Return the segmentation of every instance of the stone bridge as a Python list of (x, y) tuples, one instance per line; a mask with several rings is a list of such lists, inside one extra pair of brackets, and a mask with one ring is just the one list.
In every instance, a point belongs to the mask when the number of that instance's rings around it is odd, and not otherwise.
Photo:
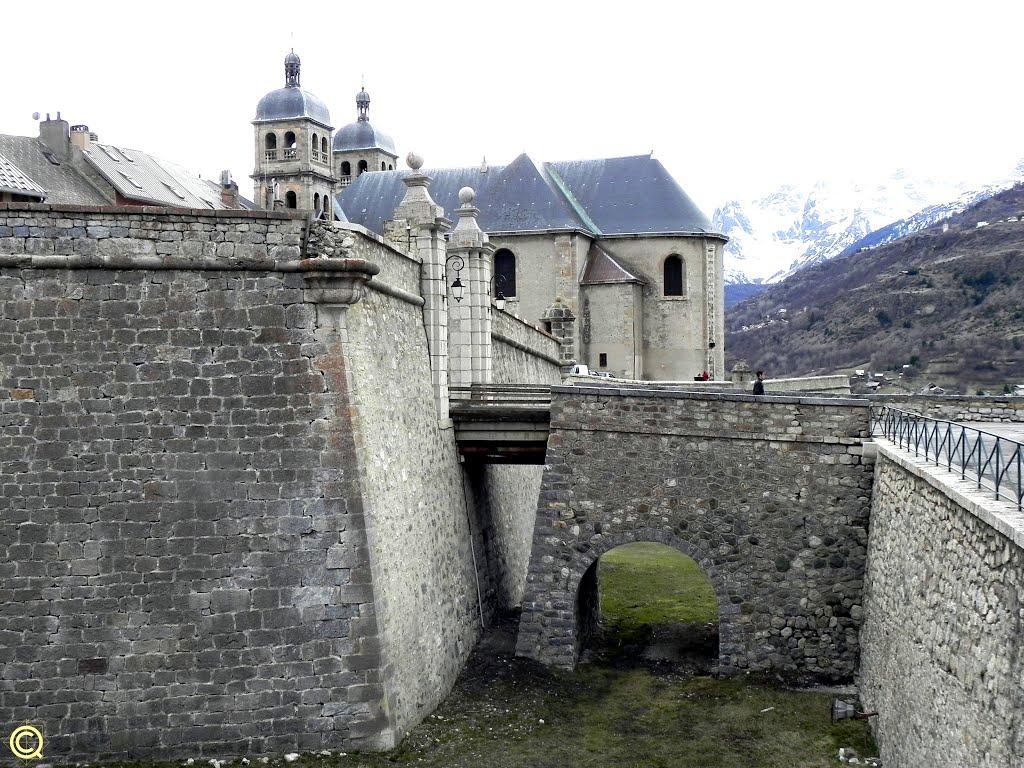
[(840, 398), (776, 397), (552, 386), (551, 425), (516, 653), (562, 667), (573, 667), (598, 617), (597, 561), (604, 552), (632, 541), (657, 541), (677, 549), (701, 564), (718, 597), (720, 624), (719, 670), (724, 674), (768, 670), (803, 679), (849, 680), (856, 671), (874, 457), (869, 435), (869, 402)]

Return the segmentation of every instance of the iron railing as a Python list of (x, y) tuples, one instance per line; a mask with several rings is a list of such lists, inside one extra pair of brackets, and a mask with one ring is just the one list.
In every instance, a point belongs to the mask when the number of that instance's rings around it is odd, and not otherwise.
[(880, 434), (898, 445), (931, 463), (960, 474), (961, 479), (976, 483), (979, 489), (984, 488), (995, 493), (995, 498), (1015, 503), (1019, 511), (1024, 505), (1024, 445), (1014, 440), (961, 424), (932, 418), (886, 406), (871, 409), (871, 422), (872, 434)]

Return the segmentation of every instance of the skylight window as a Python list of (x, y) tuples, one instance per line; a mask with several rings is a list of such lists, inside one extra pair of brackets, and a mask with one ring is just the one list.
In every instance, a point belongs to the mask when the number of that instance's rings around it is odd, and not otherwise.
[(118, 156), (114, 154), (110, 147), (105, 146), (107, 145), (97, 144), (100, 148), (112, 161), (117, 162), (121, 162)]
[(128, 181), (138, 189), (142, 191), (143, 187), (134, 177), (123, 171), (120, 171), (120, 174)]
[(183, 201), (187, 199), (186, 198), (182, 191), (177, 188), (167, 181), (163, 181), (164, 186), (173, 194)]

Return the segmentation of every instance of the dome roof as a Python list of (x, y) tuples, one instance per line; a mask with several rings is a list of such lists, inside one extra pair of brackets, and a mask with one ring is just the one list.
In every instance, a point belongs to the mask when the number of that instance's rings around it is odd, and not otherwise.
[(334, 134), (333, 145), (333, 151), (343, 151), (365, 149), (379, 149), (397, 157), (393, 140), (389, 135), (375, 128), (366, 120), (359, 120), (340, 129)]
[(255, 121), (264, 121), (299, 118), (307, 118), (330, 127), (330, 115), (327, 106), (316, 96), (297, 87), (292, 86), (278, 89), (266, 94), (257, 105)]

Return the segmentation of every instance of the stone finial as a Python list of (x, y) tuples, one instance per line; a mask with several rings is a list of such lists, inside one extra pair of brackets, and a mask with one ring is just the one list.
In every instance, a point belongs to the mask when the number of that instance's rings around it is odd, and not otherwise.
[(423, 165), (424, 162), (423, 157), (410, 150), (406, 157), (406, 163), (414, 172), (418, 172)]
[(470, 205), (475, 197), (475, 193), (473, 189), (467, 186), (460, 189), (458, 194), (460, 202), (464, 205)]

